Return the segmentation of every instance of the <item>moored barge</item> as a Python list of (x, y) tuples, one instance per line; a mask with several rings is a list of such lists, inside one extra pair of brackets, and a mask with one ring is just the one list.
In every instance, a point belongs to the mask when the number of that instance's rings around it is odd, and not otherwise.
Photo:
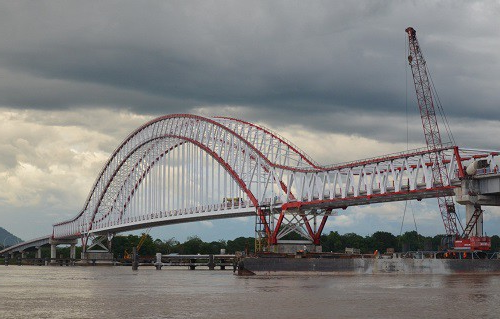
[(488, 254), (481, 252), (448, 251), (450, 252), (420, 252), (398, 253), (389, 255), (369, 254), (359, 255), (335, 254), (312, 254), (296, 255), (274, 254), (263, 254), (258, 256), (241, 258), (237, 267), (238, 275), (289, 275), (312, 274), (320, 275), (365, 274), (373, 275), (378, 274), (470, 274), (479, 273), (500, 274), (500, 261), (498, 253)]

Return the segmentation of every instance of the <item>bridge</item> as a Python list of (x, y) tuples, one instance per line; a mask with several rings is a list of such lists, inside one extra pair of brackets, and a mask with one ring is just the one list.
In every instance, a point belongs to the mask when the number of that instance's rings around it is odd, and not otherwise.
[[(458, 194), (460, 202), (472, 208), (466, 210), (469, 218), (475, 204), (500, 205), (499, 151), (465, 149), (450, 145), (437, 149), (420, 149), (328, 166), (320, 165), (289, 141), (269, 129), (242, 120), (225, 117), (205, 117), (187, 114), (176, 114), (159, 117), (143, 125), (130, 134), (114, 151), (98, 175), (82, 208), (74, 218), (54, 224), (52, 234), (4, 249), (0, 254), (19, 252), (50, 244), (55, 258), (55, 246), (59, 244), (74, 244), (80, 239), (85, 253), (97, 245), (107, 249), (102, 243), (103, 238), (111, 239), (116, 233), (158, 226), (214, 219), (255, 216), (258, 236), (263, 244), (262, 249), (275, 249), (283, 238), (291, 232), (296, 232), (315, 245), (319, 245), (320, 234), (334, 209), (345, 209), (350, 206), (438, 197)], [(439, 184), (433, 178), (431, 154), (436, 154), (447, 172)], [(482, 234), (482, 222), (477, 222), (474, 233)], [(473, 174), (467, 174), (469, 166), (475, 170)]]

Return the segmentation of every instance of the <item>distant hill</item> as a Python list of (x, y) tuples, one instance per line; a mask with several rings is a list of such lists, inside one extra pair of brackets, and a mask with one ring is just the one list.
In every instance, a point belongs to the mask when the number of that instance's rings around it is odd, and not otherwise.
[(8, 231), (1, 227), (0, 228), (0, 247), (3, 247), (5, 243), (5, 247), (11, 246), (20, 242), (23, 242), (23, 240), (17, 237)]

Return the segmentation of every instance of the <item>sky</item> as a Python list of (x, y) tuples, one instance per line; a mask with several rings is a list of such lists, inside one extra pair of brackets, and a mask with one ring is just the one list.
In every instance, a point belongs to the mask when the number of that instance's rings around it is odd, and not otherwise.
[[(405, 27), (414, 27), (456, 142), (461, 147), (500, 150), (499, 136), (500, 42), (499, 25), (500, 1), (372, 1), (1, 1), (0, 9), (0, 225), (21, 238), (28, 239), (51, 233), (53, 223), (73, 217), (80, 211), (98, 173), (112, 152), (131, 131), (152, 118), (169, 113), (192, 113), (207, 116), (231, 116), (265, 126), (281, 134), (322, 164), (330, 164), (412, 149), (425, 145), (411, 74), (407, 61)], [(325, 231), (354, 232), (365, 235), (381, 230), (395, 233), (416, 230), (429, 236), (444, 232), (435, 200), (408, 203), (404, 222), (405, 203), (352, 207), (330, 218)], [(254, 218), (233, 219), (159, 227), (152, 230), (153, 237), (162, 239), (175, 238), (182, 241), (193, 234), (205, 240), (232, 239), (239, 236), (254, 236)], [(491, 234), (499, 234), (500, 210), (487, 207), (485, 214), (485, 231)]]

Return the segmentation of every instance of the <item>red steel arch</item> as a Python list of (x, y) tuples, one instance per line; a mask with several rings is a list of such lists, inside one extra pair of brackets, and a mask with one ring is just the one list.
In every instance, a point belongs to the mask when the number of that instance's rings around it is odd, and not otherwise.
[[(103, 167), (90, 192), (80, 213), (72, 219), (55, 224), (54, 237), (62, 237), (77, 236), (81, 234), (88, 234), (93, 231), (97, 213), (102, 208), (101, 204), (109, 194), (109, 190), (119, 174), (123, 174), (122, 170), (132, 154), (146, 144), (155, 139), (168, 137), (180, 139), (198, 146), (219, 162), (238, 184), (241, 190), (246, 193), (266, 227), (267, 234), (271, 232), (259, 207), (260, 203), (256, 196), (246, 185), (239, 173), (214, 150), (204, 144), (205, 137), (216, 133), (205, 131), (208, 129), (226, 134), (238, 142), (234, 144), (239, 150), (239, 156), (245, 156), (245, 152), (250, 153), (250, 160), (258, 163), (268, 175), (272, 175), (271, 168), (278, 168), (283, 170), (300, 171), (305, 172), (318, 170), (319, 166), (295, 146), (271, 131), (248, 122), (231, 118), (208, 118), (196, 115), (186, 114), (174, 114), (158, 117), (144, 124), (131, 133), (114, 151)], [(258, 130), (262, 136), (259, 139), (261, 149), (246, 138), (251, 134), (251, 130)], [(283, 181), (279, 180), (278, 185), (286, 193), (288, 188)], [(262, 144), (272, 150), (272, 156), (263, 149)], [(102, 213), (100, 220), (107, 217), (112, 211)], [(64, 227), (73, 229), (59, 232)], [(282, 162), (275, 161), (279, 154)], [(247, 134), (242, 134), (242, 130), (246, 130)], [(241, 125), (236, 130), (235, 125)], [(193, 132), (193, 128), (199, 131)]]
[[(257, 215), (264, 227), (271, 244), (296, 225), (288, 224), (277, 238), (280, 225), (284, 224), (284, 211), (293, 216), (294, 222), (303, 219), (302, 225), (311, 239), (317, 243), (328, 214), (334, 209), (350, 206), (410, 199), (434, 198), (440, 193), (453, 191), (463, 177), (463, 167), (470, 164), (476, 157), (486, 158), (490, 169), (494, 170), (500, 162), (497, 152), (470, 150), (460, 150), (456, 147), (446, 147), (434, 151), (440, 153), (448, 175), (446, 185), (434, 184), (432, 178), (432, 163), (428, 163), (428, 149), (415, 150), (330, 166), (320, 166), (307, 155), (285, 139), (265, 128), (245, 121), (226, 117), (210, 118), (187, 114), (174, 114), (156, 118), (146, 123), (130, 134), (113, 152), (96, 179), (81, 211), (74, 218), (54, 225), (53, 238), (73, 238), (82, 236), (87, 241), (89, 234), (96, 234), (142, 228), (146, 224), (158, 225), (204, 219)], [(231, 193), (213, 194), (213, 180), (216, 173), (212, 170), (212, 195), (207, 194), (209, 168), (205, 168), (206, 177), (205, 184), (195, 189), (203, 194), (193, 200), (178, 200), (172, 205), (195, 205), (190, 207), (169, 207), (169, 212), (152, 221), (142, 222), (148, 218), (156, 218), (154, 212), (139, 216), (130, 214), (124, 222), (120, 216), (130, 207), (129, 202), (138, 198), (137, 189), (145, 178), (153, 178), (150, 172), (158, 168), (157, 164), (167, 153), (187, 147), (201, 150), (199, 171), (203, 170), (203, 160), (211, 158), (212, 164), (223, 168), (224, 179), (229, 176), (231, 183)], [(312, 229), (306, 214), (317, 216), (318, 212), (324, 216), (318, 229)], [(263, 213), (264, 209), (281, 216), (276, 220), (272, 218), (273, 228), (267, 222)], [(229, 194), (233, 204), (228, 208), (223, 205)], [(233, 198), (233, 184), (237, 189), (235, 194), (243, 194), (244, 198)], [(238, 207), (234, 206), (234, 199), (246, 202)], [(187, 216), (193, 213), (200, 213), (199, 217)], [(194, 182), (187, 186), (187, 195), (191, 195), (189, 188)], [(184, 168), (175, 174), (184, 174)], [(181, 190), (170, 187), (179, 194)], [(201, 176), (196, 182), (203, 181)]]

